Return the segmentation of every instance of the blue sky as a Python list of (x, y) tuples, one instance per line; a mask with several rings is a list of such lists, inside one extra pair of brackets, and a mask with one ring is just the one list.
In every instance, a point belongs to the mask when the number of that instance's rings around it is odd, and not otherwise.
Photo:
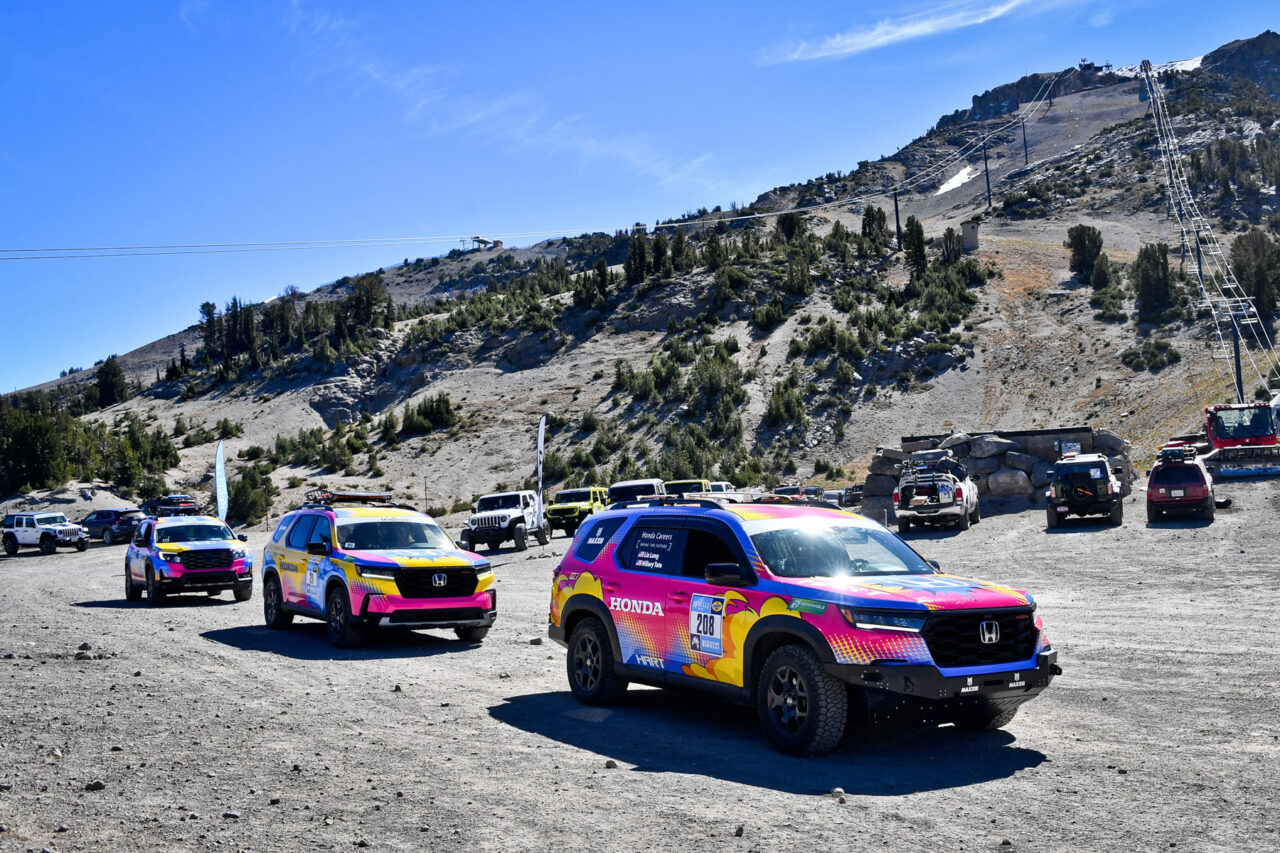
[[(605, 229), (753, 199), (762, 191), (889, 154), (983, 91), (1032, 71), (1059, 70), (1085, 58), (1119, 64), (1189, 58), (1280, 24), (1272, 2), (1231, 2), (1212, 15), (1184, 0), (989, 0), (860, 4), (834, 2), (568, 3), (468, 3), (183, 0), (179, 2), (7, 3), (0, 7), (0, 71), (6, 131), (0, 144), (0, 259), (24, 249), (323, 240)], [(446, 244), (55, 260), (0, 260), (0, 391), (8, 393), (193, 324), (200, 301), (267, 300), (291, 284), (306, 290), (339, 277), (454, 248)]]

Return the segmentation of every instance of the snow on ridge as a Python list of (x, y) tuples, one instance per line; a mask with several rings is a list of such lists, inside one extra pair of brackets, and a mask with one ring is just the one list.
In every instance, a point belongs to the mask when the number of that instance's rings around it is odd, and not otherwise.
[(976, 176), (977, 172), (975, 168), (970, 165), (966, 165), (958, 173), (941, 185), (934, 195), (941, 195), (962, 185)]
[[(1157, 73), (1165, 71), (1190, 71), (1199, 69), (1204, 56), (1190, 59), (1153, 64), (1153, 68)], [(1112, 73), (1121, 76), (1133, 78), (1141, 75), (1140, 64), (1113, 69)]]

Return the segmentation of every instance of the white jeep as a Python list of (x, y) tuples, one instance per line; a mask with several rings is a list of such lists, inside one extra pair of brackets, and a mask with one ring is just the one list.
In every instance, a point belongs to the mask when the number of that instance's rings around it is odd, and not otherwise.
[(38, 547), (43, 554), (53, 554), (59, 546), (73, 547), (82, 552), (88, 548), (89, 540), (88, 534), (84, 527), (68, 521), (64, 514), (53, 512), (22, 512), (6, 515), (3, 520), (3, 545), (5, 553), (13, 557), (21, 547)]
[(546, 545), (550, 539), (551, 529), (543, 514), (536, 494), (532, 491), (516, 491), (480, 496), (466, 527), (460, 532), (459, 543), (464, 550), (475, 551), (481, 544), (493, 550), (510, 540), (518, 551), (527, 550), (527, 538), (531, 530), (540, 545)]

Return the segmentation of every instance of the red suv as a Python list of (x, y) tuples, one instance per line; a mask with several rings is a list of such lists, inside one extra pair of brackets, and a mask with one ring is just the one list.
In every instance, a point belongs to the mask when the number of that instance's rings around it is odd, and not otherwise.
[(1178, 446), (1162, 448), (1157, 463), (1149, 475), (1147, 490), (1147, 515), (1149, 523), (1158, 521), (1164, 513), (1200, 513), (1206, 521), (1213, 521), (1215, 514), (1215, 503), (1212, 477), (1203, 464), (1196, 456), (1194, 448)]

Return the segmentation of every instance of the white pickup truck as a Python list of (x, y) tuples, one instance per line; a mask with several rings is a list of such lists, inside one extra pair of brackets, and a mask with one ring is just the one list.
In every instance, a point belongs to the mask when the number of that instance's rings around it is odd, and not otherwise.
[(949, 450), (929, 450), (914, 452), (903, 464), (899, 484), (893, 495), (899, 532), (906, 532), (914, 525), (953, 525), (963, 531), (980, 520), (978, 493), (966, 467), (954, 458)]

